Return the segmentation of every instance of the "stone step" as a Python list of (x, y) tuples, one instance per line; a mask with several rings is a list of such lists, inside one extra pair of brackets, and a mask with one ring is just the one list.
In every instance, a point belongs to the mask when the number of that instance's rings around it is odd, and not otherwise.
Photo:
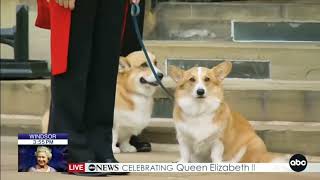
[[(290, 122), (270, 121), (266, 122), (258, 121), (250, 121), (250, 122), (256, 130), (258, 135), (262, 138), (267, 146), (268, 150), (273, 152), (290, 153), (299, 153), (318, 156), (320, 155), (320, 145), (318, 142), (320, 138), (320, 123), (302, 122)], [(172, 119), (158, 118), (153, 118), (151, 123), (143, 132), (140, 136), (141, 136), (143, 140), (155, 143), (177, 144), (174, 125)]]
[(319, 1), (317, 0), (158, 0), (158, 2), (177, 2), (200, 3), (218, 3), (216, 2), (225, 3), (232, 3), (236, 2), (247, 3), (291, 3), (308, 4), (319, 4)]
[[(225, 98), (234, 111), (240, 112), (246, 115), (251, 121), (292, 121), (297, 122), (301, 121), (308, 122), (320, 122), (320, 112), (318, 107), (320, 107), (320, 81), (313, 82), (307, 81), (302, 82), (300, 81), (286, 81), (264, 80), (257, 80), (235, 79), (231, 78), (225, 80), (224, 84), (225, 92)], [(172, 118), (173, 103), (162, 90), (158, 90), (155, 96), (155, 102), (152, 116), (158, 118)], [(168, 87), (174, 87), (174, 83), (172, 81), (168, 81), (166, 85)], [(170, 88), (172, 93), (174, 89)]]
[(296, 21), (315, 22), (320, 20), (320, 3), (305, 4), (297, 3), (276, 3), (268, 2), (264, 3), (260, 2), (252, 2), (248, 3), (242, 2), (225, 2), (209, 3), (201, 2), (197, 3), (179, 2), (162, 2), (157, 4), (156, 8), (154, 12), (156, 17), (155, 19), (156, 25), (152, 33), (148, 33), (144, 38), (150, 40), (217, 40), (222, 39), (227, 40), (231, 40), (231, 21), (235, 20), (240, 21), (260, 21), (264, 22), (275, 21)]
[(1, 121), (1, 135), (8, 136), (16, 136), (20, 133), (41, 133), (41, 126), (42, 116), (28, 115), (14, 115), (6, 114), (2, 114), (0, 115)]
[[(179, 145), (177, 144), (173, 144), (155, 143), (151, 143), (153, 153), (154, 152), (166, 152), (168, 153), (179, 152)], [(309, 163), (310, 162), (320, 162), (320, 156), (305, 155)], [(286, 159), (290, 159), (290, 157), (295, 153), (287, 154), (289, 153), (284, 153), (272, 152), (277, 154), (279, 155), (283, 155), (281, 156), (288, 158)]]
[[(262, 121), (266, 120), (289, 121), (303, 121), (310, 122), (315, 121), (319, 122), (320, 113), (317, 109), (320, 105), (320, 81), (287, 81), (277, 80), (229, 79), (225, 79), (224, 86), (226, 91), (225, 96), (230, 105), (239, 111), (247, 115), (250, 119)], [(32, 80), (28, 81), (1, 81), (1, 113), (9, 115), (23, 115), (42, 116), (49, 107), (50, 101), (50, 84), (49, 80)], [(171, 117), (172, 104), (160, 88), (155, 95), (155, 105), (153, 117)], [(172, 89), (175, 85), (173, 81), (169, 78), (165, 78), (164, 82), (165, 86)]]
[(157, 4), (155, 11), (158, 17), (162, 19), (197, 19), (226, 20), (230, 20), (234, 19), (238, 20), (261, 19), (259, 20), (266, 19), (271, 20), (271, 19), (294, 20), (320, 20), (320, 2), (308, 3), (295, 3), (285, 2), (281, 3), (265, 2), (242, 2), (213, 2), (209, 3), (201, 2), (196, 3), (180, 2), (161, 2)]
[(288, 21), (282, 22), (284, 21), (232, 21), (231, 29), (233, 41), (238, 42), (303, 42), (301, 43), (308, 42), (320, 42), (320, 22), (306, 22)]
[(18, 115), (25, 115), (42, 116), (48, 108), (50, 103), (50, 80), (16, 80), (14, 81), (1, 81), (1, 114)]
[[(231, 78), (226, 78), (223, 82), (223, 87), (227, 90), (262, 90), (271, 91), (275, 90), (280, 91), (288, 91), (292, 90), (303, 91), (320, 91), (320, 81), (297, 81), (283, 80), (261, 79), (253, 79)], [(166, 76), (162, 81), (163, 84), (168, 88), (175, 88), (176, 84), (170, 77)], [(160, 95), (155, 97), (164, 97), (159, 94)], [(167, 74), (167, 71), (164, 72)], [(159, 88), (159, 92), (161, 92), (160, 90)]]
[[(135, 163), (144, 162), (146, 163), (151, 162), (149, 163), (158, 162), (176, 162), (179, 158), (179, 148), (178, 144), (165, 144), (151, 143), (152, 148), (152, 152), (148, 153), (123, 153), (117, 154), (115, 155), (117, 159), (121, 162), (128, 162)], [(3, 162), (9, 162), (14, 163), (14, 164), (13, 168), (17, 166), (15, 163), (17, 163), (16, 159), (18, 154), (17, 140), (18, 142), (17, 136), (1, 136), (1, 149), (2, 157), (5, 159), (4, 161), (1, 160), (4, 169), (9, 168), (3, 164), (6, 164)], [(305, 155), (308, 161), (308, 163), (319, 163), (320, 161), (320, 156), (315, 156)], [(290, 157), (294, 154), (292, 154), (276, 153), (285, 157)], [(5, 160), (8, 160), (8, 156), (10, 157), (14, 156), (16, 157), (11, 159), (13, 160), (5, 161)]]
[[(320, 123), (310, 122), (296, 122), (270, 121), (266, 122), (260, 121), (250, 121), (256, 130), (258, 134), (264, 141), (270, 151), (284, 153), (301, 153), (311, 155), (320, 156), (320, 149), (318, 141), (320, 137)], [(149, 126), (140, 135), (143, 140), (149, 141), (156, 144), (154, 151), (176, 151), (177, 147), (173, 145), (176, 144), (176, 138), (173, 120), (164, 118), (153, 118)], [(42, 118), (41, 116), (15, 115), (9, 115), (1, 114), (1, 136), (16, 136), (20, 133), (41, 133), (41, 122)]]
[(155, 54), (161, 67), (160, 68), (165, 70), (168, 63), (167, 60), (174, 59), (182, 61), (190, 60), (194, 64), (196, 64), (200, 61), (205, 60), (229, 60), (241, 62), (244, 61), (249, 61), (260, 62), (262, 61), (270, 63), (270, 79), (276, 80), (303, 81), (320, 80), (320, 64), (319, 60), (320, 54), (320, 43), (244, 43), (240, 43), (225, 41), (157, 41), (149, 40), (145, 42), (147, 49)]

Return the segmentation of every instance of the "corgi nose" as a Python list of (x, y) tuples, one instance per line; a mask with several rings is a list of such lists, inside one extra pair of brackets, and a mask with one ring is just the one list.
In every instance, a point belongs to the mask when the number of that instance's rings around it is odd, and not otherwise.
[(157, 73), (157, 77), (158, 76), (161, 81), (164, 75), (162, 74), (164, 73)]
[(203, 89), (197, 89), (197, 95), (202, 96), (205, 94), (205, 90)]

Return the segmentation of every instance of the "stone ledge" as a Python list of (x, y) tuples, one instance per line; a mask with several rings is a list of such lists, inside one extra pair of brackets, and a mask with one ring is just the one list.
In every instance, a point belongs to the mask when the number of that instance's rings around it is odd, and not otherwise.
[(211, 48), (215, 47), (224, 48), (248, 48), (277, 49), (297, 49), (316, 50), (320, 50), (320, 43), (315, 42), (313, 43), (302, 43), (292, 42), (288, 43), (284, 42), (283, 43), (269, 42), (260, 42), (240, 43), (229, 41), (220, 40), (214, 41), (184, 41), (164, 40), (145, 40), (146, 47), (192, 47), (199, 48), (197, 47), (203, 48), (201, 47)]
[[(223, 85), (225, 90), (288, 90), (309, 91), (320, 91), (320, 81), (292, 81), (282, 80), (260, 79), (246, 79), (232, 78), (228, 78), (224, 80)], [(167, 77), (163, 79), (163, 83), (166, 87), (171, 88), (175, 88), (176, 84), (171, 78)], [(162, 89), (159, 90), (159, 94), (161, 90)]]
[(208, 18), (221, 20), (240, 19), (287, 19), (301, 19), (299, 20), (308, 19), (319, 20), (320, 16), (315, 13), (320, 12), (318, 7), (320, 4), (318, 3), (301, 3), (279, 2), (254, 2), (230, 2), (224, 3), (218, 2), (214, 3), (214, 2), (209, 3), (203, 2), (194, 3), (182, 2), (163, 2), (158, 4), (156, 11), (159, 15), (160, 19), (183, 17), (187, 19), (190, 18), (198, 18), (196, 19)]
[(1, 81), (1, 110), (2, 114), (26, 115), (42, 115), (46, 111), (49, 106), (50, 102), (50, 88), (49, 86), (50, 80), (23, 80), (19, 81)]
[[(273, 152), (290, 153), (301, 153), (311, 155), (320, 156), (320, 146), (318, 142), (320, 135), (320, 123), (292, 122), (280, 122), (274, 121), (272, 122), (251, 122), (256, 130), (258, 135), (263, 139), (268, 149)], [(144, 130), (140, 136), (143, 140), (155, 143), (177, 144), (174, 125), (171, 119), (160, 119), (154, 119), (148, 127)]]
[[(255, 129), (259, 131), (266, 130), (285, 131), (289, 130), (300, 131), (319, 131), (320, 133), (320, 122), (298, 122), (278, 121), (249, 121), (250, 123), (254, 128)], [(152, 118), (152, 120), (148, 127), (149, 128), (162, 128), (167, 129), (174, 128), (174, 124), (173, 119), (169, 118)]]
[(11, 136), (15, 136), (20, 133), (41, 133), (41, 126), (42, 116), (26, 115), (15, 115), (1, 114), (0, 119), (1, 117), (1, 135)]
[(219, 59), (226, 60), (224, 59), (233, 60), (258, 61), (265, 60), (270, 61), (271, 66), (270, 68), (271, 72), (270, 76), (272, 80), (309, 81), (319, 81), (320, 66), (318, 58), (320, 55), (320, 43), (243, 43), (237, 43), (226, 41), (199, 42), (181, 41), (146, 41), (148, 50), (156, 54), (161, 69), (165, 69), (166, 63), (166, 59)]

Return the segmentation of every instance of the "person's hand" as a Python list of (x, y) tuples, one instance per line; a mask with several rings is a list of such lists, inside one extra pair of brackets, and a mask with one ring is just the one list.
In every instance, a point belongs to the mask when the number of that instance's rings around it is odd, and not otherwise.
[[(65, 8), (70, 8), (68, 9), (73, 10), (75, 7), (75, 1), (77, 0), (55, 0), (56, 2), (56, 3)], [(47, 0), (48, 2), (51, 0)]]
[(135, 4), (139, 4), (140, 0), (131, 0), (131, 2)]

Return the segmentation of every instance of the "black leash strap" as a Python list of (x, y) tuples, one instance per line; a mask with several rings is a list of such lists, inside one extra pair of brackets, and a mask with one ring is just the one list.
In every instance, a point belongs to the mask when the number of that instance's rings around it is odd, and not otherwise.
[(154, 68), (153, 64), (150, 59), (148, 55), (147, 51), (142, 40), (142, 38), (139, 29), (136, 16), (138, 16), (140, 12), (140, 8), (138, 4), (132, 4), (131, 7), (131, 15), (134, 26), (135, 31), (137, 36), (137, 38), (142, 49), (146, 57), (147, 61), (147, 63), (153, 74), (156, 79), (157, 82), (169, 97), (172, 101), (174, 98), (174, 97), (162, 83), (157, 74)]

